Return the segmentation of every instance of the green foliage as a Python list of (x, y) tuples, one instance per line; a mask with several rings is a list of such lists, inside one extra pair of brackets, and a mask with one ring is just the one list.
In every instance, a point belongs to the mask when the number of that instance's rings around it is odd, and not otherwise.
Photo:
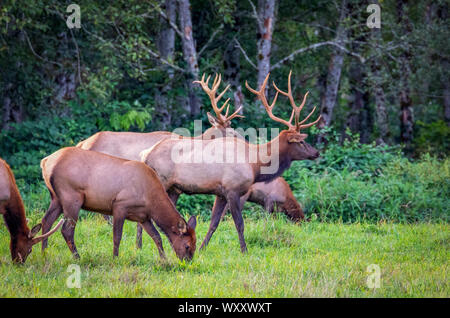
[[(346, 132), (346, 139), (341, 143), (342, 136), (334, 131), (329, 131), (328, 134), (329, 143), (327, 144), (326, 148), (321, 150), (321, 156), (315, 162), (307, 161), (303, 161), (299, 164), (309, 169), (314, 173), (335, 172), (346, 172), (353, 173), (363, 180), (369, 180), (370, 178), (378, 176), (382, 168), (389, 162), (395, 158), (402, 156), (399, 147), (394, 147), (385, 145), (381, 146), (376, 146), (374, 142), (370, 144), (360, 144), (358, 134), (353, 134), (349, 131)], [(312, 130), (312, 138), (318, 132), (317, 130)]]
[[(302, 162), (295, 163), (284, 175), (298, 199), (303, 205), (309, 214), (317, 214), (322, 221), (341, 221), (346, 222), (365, 221), (376, 222), (383, 220), (402, 222), (432, 221), (441, 220), (446, 222), (450, 221), (450, 198), (449, 160), (441, 161), (435, 158), (427, 156), (416, 162), (411, 162), (399, 156), (394, 156), (381, 166), (361, 165), (369, 168), (365, 170), (353, 170), (346, 167), (340, 172), (330, 166), (319, 169), (307, 169)], [(369, 179), (368, 175), (372, 175)]]
[(118, 131), (135, 129), (143, 131), (150, 121), (152, 108), (148, 106), (144, 108), (138, 100), (133, 103), (114, 101), (100, 107), (94, 103), (87, 93), (80, 92), (78, 100), (71, 101), (68, 105), (69, 112), (64, 115), (43, 116), (36, 120), (11, 124), (11, 128), (0, 135), (1, 155), (11, 166), (16, 174), (16, 178), (23, 178), (29, 183), (35, 183), (41, 181), (40, 160), (62, 147), (74, 146), (82, 140), (101, 130), (109, 130)]
[(430, 153), (436, 156), (443, 157), (447, 157), (450, 153), (450, 127), (443, 120), (439, 120), (431, 123), (425, 123), (421, 121), (416, 121), (416, 127), (415, 131), (416, 135), (414, 140), (415, 146), (415, 151), (420, 154), (421, 153)]

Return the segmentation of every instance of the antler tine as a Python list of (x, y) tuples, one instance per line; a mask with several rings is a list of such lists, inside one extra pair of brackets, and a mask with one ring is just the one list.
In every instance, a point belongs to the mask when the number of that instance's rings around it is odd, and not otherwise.
[(301, 125), (309, 119), (309, 118), (314, 112), (316, 108), (316, 106), (314, 106), (313, 110), (309, 113), (307, 117), (302, 120), (302, 121), (298, 123), (299, 127)]
[[(221, 92), (217, 98), (216, 96), (216, 101), (219, 101), (226, 92), (230, 87), (230, 84), (226, 86), (226, 87), (222, 92), (222, 94)], [(221, 110), (222, 111), (224, 107), (222, 107)]]
[(227, 117), (227, 121), (229, 121), (236, 117), (245, 118), (245, 116), (239, 114), (240, 110), (241, 112), (242, 106), (240, 106), (231, 116)]
[(320, 121), (321, 117), (321, 115), (319, 115), (318, 119), (315, 121), (311, 123), (303, 125), (299, 125), (299, 129), (298, 127), (299, 131), (301, 129), (305, 129), (310, 127), (314, 125)]
[(212, 90), (215, 91), (216, 91), (219, 86), (221, 82), (221, 74), (218, 75), (216, 72), (215, 76), (212, 86)]
[[(216, 73), (211, 88), (210, 88), (208, 84), (211, 77), (211, 74), (207, 77), (206, 81), (204, 80), (205, 74), (203, 74), (201, 81), (195, 81), (192, 83), (199, 83), (202, 87), (205, 92), (209, 97), (214, 111), (218, 120), (223, 124), (235, 117), (243, 117), (242, 115), (236, 115), (236, 111), (232, 116), (228, 117), (229, 108), (229, 104), (230, 98), (227, 99), (221, 107), (218, 107), (218, 101), (220, 100), (230, 87), (228, 84), (226, 87), (217, 97), (215, 96), (219, 87), (221, 83), (221, 74)], [(227, 106), (227, 110), (225, 116), (221, 113)], [(238, 113), (241, 108), (239, 108)]]
[[(272, 110), (278, 97), (279, 92), (277, 89), (277, 92), (271, 105), (270, 106), (265, 95), (265, 90), (268, 80), (270, 73), (266, 76), (266, 77), (259, 91), (257, 91), (251, 88), (246, 81), (245, 85), (246, 85), (247, 89), (258, 97), (261, 101), (266, 110), (266, 111), (271, 119), (287, 126), (291, 129), (295, 127), (293, 126), (292, 126), (291, 122), (287, 122), (287, 121), (277, 117), (272, 113)], [(292, 117), (291, 115), (291, 119), (292, 121)]]
[[(221, 114), (223, 110), (230, 100), (230, 98), (228, 98), (224, 103), (222, 106), (223, 107), (218, 108), (218, 109)], [(216, 99), (219, 100), (219, 99), (220, 98)], [(226, 118), (226, 115), (225, 116)]]

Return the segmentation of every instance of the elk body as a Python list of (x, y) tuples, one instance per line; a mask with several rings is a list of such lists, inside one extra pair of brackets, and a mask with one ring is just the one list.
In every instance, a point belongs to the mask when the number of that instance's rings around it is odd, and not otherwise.
[(36, 236), (36, 234), (41, 230), (41, 224), (38, 224), (30, 230), (27, 223), (23, 201), (22, 200), (12, 171), (7, 163), (0, 158), (0, 213), (3, 217), (10, 234), (10, 249), (12, 260), (19, 263), (24, 263), (31, 252), (33, 246), (52, 234), (61, 226), (64, 221), (62, 219), (56, 227), (44, 235)]
[(51, 195), (51, 204), (42, 221), (44, 233), (62, 212), (66, 219), (61, 232), (69, 248), (75, 257), (79, 257), (74, 240), (74, 232), (80, 208), (90, 211), (113, 216), (113, 226), (114, 256), (118, 256), (119, 246), (122, 235), (123, 224), (125, 219), (137, 222), (141, 224), (157, 245), (161, 258), (165, 258), (161, 237), (151, 222), (154, 221), (168, 238), (177, 256), (181, 259), (192, 259), (196, 246), (196, 238), (195, 233), (196, 219), (192, 216), (187, 223), (178, 212), (169, 198), (154, 171), (141, 162), (126, 160), (93, 151), (84, 150), (74, 147), (68, 147), (59, 150), (41, 161), (43, 177)]
[[(307, 94), (305, 96), (302, 104), (298, 107), (293, 100), (290, 82), (290, 73), (288, 93), (283, 92), (274, 85), (277, 92), (273, 102), (270, 106), (264, 96), (269, 74), (259, 91), (253, 90), (246, 84), (248, 89), (259, 97), (271, 119), (286, 125), (288, 129), (283, 131), (275, 138), (267, 144), (261, 145), (250, 144), (241, 139), (229, 137), (211, 140), (197, 140), (186, 138), (182, 138), (178, 140), (168, 139), (162, 141), (141, 154), (141, 160), (154, 169), (158, 174), (164, 186), (168, 192), (176, 191), (191, 194), (213, 194), (217, 196), (213, 209), (210, 226), (201, 248), (206, 246), (219, 223), (224, 208), (228, 204), (237, 230), (242, 253), (247, 251), (244, 236), (244, 224), (241, 212), (240, 197), (246, 194), (255, 182), (269, 182), (280, 176), (290, 165), (292, 161), (299, 160), (314, 159), (319, 156), (318, 151), (304, 141), (307, 135), (301, 134), (300, 130), (309, 127), (318, 122), (320, 118), (311, 124), (303, 124), (311, 115), (315, 109), (303, 120), (299, 120), (300, 111), (304, 106)], [(279, 93), (289, 97), (293, 111), (289, 121), (285, 121), (273, 115), (272, 111)], [(182, 160), (174, 160), (174, 149), (183, 149)], [(264, 168), (270, 167), (275, 160), (278, 164), (276, 170), (271, 172), (262, 172)], [(196, 150), (200, 149), (208, 149), (208, 153), (203, 152), (201, 162), (196, 162), (198, 157)], [(263, 150), (268, 153), (269, 161), (262, 160)], [(229, 162), (229, 157), (236, 158), (245, 158), (245, 160)], [(214, 160), (221, 157), (222, 161)], [(295, 117), (295, 124), (291, 123)], [(249, 158), (257, 158), (253, 161)]]

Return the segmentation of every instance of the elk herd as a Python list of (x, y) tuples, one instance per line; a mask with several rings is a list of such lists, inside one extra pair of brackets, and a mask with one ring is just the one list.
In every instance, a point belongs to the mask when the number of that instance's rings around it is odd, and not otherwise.
[[(240, 116), (240, 108), (229, 116), (229, 98), (220, 107), (219, 102), (228, 89), (229, 85), (218, 95), (218, 89), (221, 83), (221, 76), (217, 74), (210, 88), (209, 83), (210, 77), (196, 81), (209, 97), (215, 116), (206, 113), (212, 126), (198, 137), (187, 137), (164, 131), (145, 133), (101, 131), (72, 147), (62, 148), (41, 160), (42, 175), (51, 197), (51, 203), (41, 223), (29, 229), (24, 207), (13, 173), (7, 163), (0, 159), (0, 210), (10, 234), (10, 249), (13, 262), (24, 263), (34, 244), (42, 242), (42, 251), (47, 247), (48, 237), (61, 228), (61, 232), (74, 257), (79, 257), (74, 239), (74, 235), (80, 209), (100, 213), (106, 218), (112, 218), (113, 232), (113, 255), (118, 256), (124, 221), (129, 220), (137, 223), (137, 247), (142, 247), (142, 229), (146, 231), (155, 243), (161, 258), (165, 258), (162, 240), (157, 228), (166, 235), (177, 257), (182, 260), (192, 260), (196, 249), (196, 218), (192, 215), (187, 222), (175, 208), (180, 194), (210, 194), (216, 197), (212, 211), (210, 225), (200, 249), (205, 248), (226, 212), (230, 211), (237, 231), (242, 253), (247, 251), (244, 235), (243, 204), (248, 201), (262, 205), (268, 212), (279, 211), (295, 222), (304, 221), (304, 215), (288, 184), (280, 175), (296, 160), (315, 160), (319, 155), (318, 151), (305, 142), (307, 135), (300, 132), (316, 123), (321, 119), (305, 124), (316, 108), (301, 121), (300, 113), (306, 102), (307, 92), (301, 104), (297, 106), (292, 93), (290, 72), (287, 91), (282, 91), (273, 83), (276, 93), (270, 105), (266, 97), (269, 74), (259, 90), (252, 89), (246, 81), (246, 88), (257, 97), (271, 119), (286, 126), (274, 139), (264, 144), (254, 144), (249, 142), (235, 130), (231, 128), (231, 120)], [(280, 94), (288, 97), (293, 110), (288, 121), (273, 115), (273, 109)], [(182, 149), (182, 160), (176, 160), (173, 154)], [(52, 228), (62, 213), (64, 217)], [(41, 228), (43, 234), (37, 235)]]

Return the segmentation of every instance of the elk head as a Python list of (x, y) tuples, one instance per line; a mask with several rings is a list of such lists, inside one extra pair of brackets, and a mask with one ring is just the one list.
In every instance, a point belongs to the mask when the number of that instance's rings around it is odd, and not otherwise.
[[(218, 105), (219, 101), (230, 87), (228, 84), (225, 89), (216, 97), (216, 94), (221, 82), (221, 75), (216, 74), (211, 89), (209, 85), (210, 76), (207, 77), (206, 81), (204, 80), (205, 74), (203, 74), (201, 81), (195, 81), (192, 83), (198, 83), (209, 97), (216, 117), (214, 117), (211, 113), (207, 112), (208, 119), (212, 127), (205, 132), (203, 139), (213, 139), (218, 134), (214, 131), (219, 129), (219, 135), (222, 137), (240, 137), (240, 135), (231, 128), (231, 120), (236, 117), (241, 117), (241, 118), (245, 117), (239, 114), (239, 113), (242, 108), (242, 106), (237, 109), (232, 115), (228, 116), (229, 110), (229, 105), (227, 105), (230, 100), (229, 97), (220, 108)], [(227, 106), (225, 115), (221, 114)]]
[(195, 216), (191, 216), (187, 223), (182, 217), (181, 217), (176, 226), (172, 226), (172, 234), (170, 238), (171, 243), (176, 254), (179, 259), (188, 261), (192, 260), (196, 247), (196, 236), (195, 234), (196, 220)]
[[(314, 122), (306, 124), (305, 123), (315, 111), (316, 107), (300, 122), (300, 112), (304, 106), (309, 92), (306, 93), (301, 104), (297, 106), (292, 95), (291, 82), (291, 71), (288, 78), (288, 91), (284, 92), (277, 87), (273, 81), (273, 85), (276, 90), (276, 94), (270, 106), (265, 95), (266, 87), (270, 73), (266, 77), (259, 91), (252, 89), (247, 82), (245, 84), (247, 88), (260, 99), (268, 114), (271, 119), (287, 126), (288, 130), (283, 130), (280, 134), (280, 139), (287, 144), (287, 150), (289, 157), (293, 160), (313, 160), (319, 157), (319, 152), (305, 141), (308, 135), (299, 132), (303, 129), (309, 128), (315, 124), (320, 120), (321, 116)], [(292, 108), (292, 112), (289, 121), (284, 120), (275, 116), (272, 111), (278, 98), (279, 93), (288, 97)], [(294, 124), (291, 123), (294, 118), (295, 120)]]
[(54, 233), (59, 229), (64, 222), (64, 220), (60, 220), (60, 222), (50, 231), (45, 234), (38, 236), (35, 235), (41, 230), (41, 224), (36, 224), (30, 231), (26, 226), (27, 233), (22, 233), (18, 235), (11, 239), (10, 248), (12, 258), (14, 262), (20, 263), (24, 263), (29, 255), (32, 251), (32, 246), (40, 242)]

